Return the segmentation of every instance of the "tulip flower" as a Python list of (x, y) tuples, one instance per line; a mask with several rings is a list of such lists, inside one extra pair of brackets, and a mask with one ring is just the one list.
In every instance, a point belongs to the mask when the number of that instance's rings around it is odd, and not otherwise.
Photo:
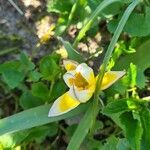
[[(69, 91), (68, 91), (57, 99), (55, 101), (50, 109), (48, 116), (51, 117), (61, 115), (75, 108), (82, 103), (84, 103), (91, 99), (92, 95), (93, 96), (96, 86), (96, 82), (97, 78), (94, 74), (94, 73), (93, 69), (86, 64), (84, 63), (79, 64), (76, 62), (68, 60), (65, 60), (64, 62), (64, 66), (67, 72), (64, 74), (63, 78), (65, 82), (69, 88)], [(109, 71), (107, 72), (106, 72), (103, 78), (101, 86), (101, 90), (104, 90), (111, 86), (114, 83), (119, 79), (125, 75), (125, 71)]]

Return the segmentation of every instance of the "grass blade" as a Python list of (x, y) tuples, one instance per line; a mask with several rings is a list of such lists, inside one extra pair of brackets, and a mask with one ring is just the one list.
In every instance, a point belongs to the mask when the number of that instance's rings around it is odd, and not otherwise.
[(68, 118), (72, 117), (81, 113), (82, 112), (84, 112), (87, 106), (87, 104), (85, 105), (81, 105), (75, 109), (67, 113), (60, 116), (54, 117), (48, 117), (48, 112), (50, 108), (51, 105), (44, 105), (30, 109), (24, 111), (6, 118), (0, 120), (0, 135), (2, 135), (8, 133), (16, 132), (22, 130), (28, 129), (34, 127), (46, 124), (52, 122), (57, 121)]
[(119, 1), (121, 0), (103, 0), (105, 1), (101, 2), (94, 12), (93, 12), (89, 18), (89, 19), (82, 29), (80, 31), (76, 39), (75, 40), (74, 44), (73, 45), (75, 48), (77, 44), (83, 37), (84, 37), (85, 33), (89, 30), (91, 26), (94, 22), (95, 20), (98, 16), (101, 11), (109, 5), (115, 2)]

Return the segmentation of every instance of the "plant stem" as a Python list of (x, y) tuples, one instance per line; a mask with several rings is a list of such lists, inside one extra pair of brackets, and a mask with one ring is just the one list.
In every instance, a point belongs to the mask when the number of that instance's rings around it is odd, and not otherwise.
[(79, 41), (84, 37), (85, 33), (89, 30), (91, 26), (94, 22), (96, 18), (97, 18), (100, 12), (109, 5), (115, 2), (120, 1), (122, 0), (104, 0), (104, 1), (99, 4), (99, 5), (89, 18), (89, 20), (88, 21), (80, 31), (73, 44), (74, 47), (76, 47)]
[(117, 27), (107, 50), (104, 58), (103, 63), (101, 67), (99, 72), (97, 81), (96, 85), (96, 89), (94, 94), (93, 109), (92, 107), (93, 111), (93, 125), (91, 131), (92, 132), (94, 131), (93, 127), (95, 123), (95, 119), (97, 115), (96, 111), (94, 110), (97, 110), (98, 105), (99, 95), (101, 91), (100, 88), (102, 83), (103, 77), (107, 68), (108, 63), (110, 59), (115, 46), (124, 27), (130, 15), (136, 6), (139, 4), (140, 0), (134, 0), (128, 7), (125, 11)]
[(19, 14), (24, 15), (23, 11), (12, 1), (14, 0), (8, 0), (11, 4), (19, 13)]
[(107, 68), (107, 66), (111, 57), (113, 51), (117, 42), (122, 31), (130, 15), (136, 6), (139, 4), (140, 0), (134, 0), (128, 7), (122, 17), (121, 20), (120, 20), (116, 30), (115, 31), (115, 32), (112, 38), (111, 43), (110, 43), (105, 55), (102, 66), (101, 65), (100, 70), (98, 76), (97, 84), (96, 86), (95, 97), (97, 100), (98, 95), (99, 96), (101, 84), (102, 84), (102, 80), (104, 75)]
[(0, 52), (0, 56), (1, 56), (5, 55), (14, 51), (17, 51), (18, 49), (18, 47), (12, 47), (14, 48), (9, 48), (5, 50), (1, 51)]

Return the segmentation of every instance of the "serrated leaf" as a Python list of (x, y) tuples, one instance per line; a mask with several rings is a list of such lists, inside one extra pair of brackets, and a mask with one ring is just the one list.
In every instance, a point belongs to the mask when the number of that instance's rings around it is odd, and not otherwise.
[(24, 77), (25, 77), (23, 73), (15, 70), (7, 70), (3, 72), (2, 75), (4, 80), (8, 85), (10, 88), (14, 88), (18, 86), (19, 86), (19, 84), (23, 81)]
[(72, 0), (66, 0), (68, 1), (64, 0), (60, 0), (62, 1), (56, 0), (48, 0), (47, 5), (47, 11), (50, 12), (61, 13), (65, 13), (63, 14), (70, 12), (73, 2)]
[(142, 82), (146, 81), (142, 79), (144, 79), (144, 73), (145, 69), (147, 69), (150, 65), (150, 60), (149, 62), (150, 58), (149, 52), (150, 46), (150, 40), (148, 40), (144, 42), (137, 48), (136, 53), (135, 53), (128, 55), (123, 56), (119, 59), (114, 68), (115, 69), (119, 70), (126, 69), (126, 71), (129, 67), (131, 62), (132, 63), (135, 65), (136, 65), (137, 69), (137, 86), (142, 87), (140, 88), (144, 87), (145, 83)]
[(51, 93), (50, 98), (53, 100), (59, 97), (64, 93), (65, 93), (65, 92), (67, 89), (68, 88), (63, 80), (59, 80), (57, 81), (56, 81), (54, 85)]
[(24, 109), (28, 109), (34, 107), (39, 106), (43, 104), (44, 104), (43, 100), (42, 100), (39, 98), (32, 95), (31, 91), (24, 91), (24, 92), (21, 96), (19, 100), (20, 106)]
[(33, 72), (32, 70), (29, 74), (29, 78), (28, 81), (30, 81), (37, 82), (42, 76), (42, 74), (35, 70)]
[(148, 108), (144, 108), (141, 112), (140, 114), (141, 120), (143, 131), (142, 139), (141, 146), (141, 150), (145, 150), (149, 149), (150, 145), (150, 112)]
[[(124, 31), (131, 35), (132, 36), (136, 36), (140, 37), (149, 35), (150, 33), (150, 8), (148, 7), (146, 7), (145, 15), (144, 13), (132, 13), (130, 17), (125, 26)], [(114, 32), (116, 28), (119, 21), (119, 19), (117, 20), (112, 20), (108, 25), (108, 29), (110, 32)]]
[(19, 61), (15, 60), (16, 61), (12, 60), (14, 61), (8, 61), (2, 64), (0, 64), (0, 73), (2, 73), (8, 70), (18, 70), (20, 66), (21, 65)]
[(30, 61), (28, 56), (26, 56), (28, 55), (22, 52), (20, 55), (20, 58), (21, 68), (19, 69), (29, 71), (34, 69), (35, 67), (34, 63), (33, 63)]
[(43, 142), (46, 137), (52, 137), (56, 135), (58, 131), (58, 124), (56, 123), (51, 123), (51, 124), (39, 127), (34, 128), (30, 130), (29, 129), (29, 134), (24, 141), (25, 142), (29, 142), (34, 140), (38, 143), (39, 143)]
[(108, 138), (107, 141), (104, 145), (102, 149), (103, 150), (116, 150), (116, 145), (117, 147), (118, 139), (114, 136), (112, 136)]
[(41, 59), (40, 64), (40, 71), (43, 76), (44, 79), (49, 80), (54, 80), (59, 74), (61, 70), (57, 61), (55, 58), (55, 55), (49, 55), (51, 56), (46, 56)]
[(131, 100), (133, 99), (122, 99), (120, 100), (116, 100), (112, 102), (108, 103), (109, 104), (105, 106), (102, 111), (104, 114), (109, 115), (116, 113), (122, 113), (128, 111), (130, 111), (132, 109), (136, 109), (137, 107), (135, 103), (133, 103), (135, 102)]
[(117, 150), (130, 150), (130, 146), (128, 141), (126, 140), (128, 139), (123, 138), (125, 139), (119, 139), (119, 141), (117, 145)]
[(141, 122), (140, 124), (139, 120), (133, 118), (132, 113), (130, 112), (125, 112), (127, 113), (123, 113), (120, 117), (121, 121), (125, 128), (125, 135), (126, 137), (129, 142), (130, 146), (132, 150), (140, 150), (140, 146), (142, 135), (143, 129), (142, 131)]
[(49, 99), (49, 92), (48, 88), (44, 83), (40, 82), (36, 83), (33, 83), (32, 85), (32, 89), (31, 89), (33, 96), (39, 97), (40, 98), (46, 101)]
[(73, 110), (68, 113), (66, 113), (62, 115), (55, 117), (48, 117), (48, 113), (51, 106), (52, 105), (44, 105), (30, 109), (23, 111), (19, 113), (6, 118), (0, 120), (0, 135), (6, 134), (23, 130), (38, 126), (43, 125), (48, 123), (57, 121), (68, 118), (72, 117), (81, 113), (82, 111), (83, 113), (86, 109), (88, 104), (83, 104), (85, 105), (80, 105), (80, 106)]

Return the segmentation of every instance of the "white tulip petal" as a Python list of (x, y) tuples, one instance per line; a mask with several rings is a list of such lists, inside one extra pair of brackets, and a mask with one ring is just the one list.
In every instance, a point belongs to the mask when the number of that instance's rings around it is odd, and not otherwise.
[(124, 71), (108, 71), (110, 72), (106, 72), (103, 78), (101, 89), (102, 90), (104, 90), (111, 86), (113, 84), (127, 73)]
[(78, 65), (76, 69), (76, 72), (81, 73), (82, 76), (86, 79), (89, 84), (91, 84), (95, 79), (94, 73), (92, 68), (90, 68), (87, 64), (83, 63), (79, 65)]
[(67, 91), (66, 93), (61, 96), (56, 100), (55, 101), (49, 111), (48, 117), (51, 117), (61, 115), (68, 112), (69, 111), (77, 107), (80, 103), (79, 101), (71, 97)]
[(74, 76), (76, 72), (74, 71), (67, 71), (63, 76), (63, 78), (68, 87), (70, 88), (72, 85), (69, 80), (72, 78), (74, 78)]
[(69, 93), (71, 96), (72, 97), (78, 100), (79, 102), (84, 103), (88, 101), (88, 99), (89, 101), (92, 96), (94, 92), (95, 88), (95, 86), (92, 87), (88, 89), (84, 90), (80, 90), (74, 86), (72, 86), (69, 91)]
[(76, 69), (78, 65), (78, 63), (72, 60), (63, 60), (63, 62), (64, 66), (67, 71), (71, 71)]

